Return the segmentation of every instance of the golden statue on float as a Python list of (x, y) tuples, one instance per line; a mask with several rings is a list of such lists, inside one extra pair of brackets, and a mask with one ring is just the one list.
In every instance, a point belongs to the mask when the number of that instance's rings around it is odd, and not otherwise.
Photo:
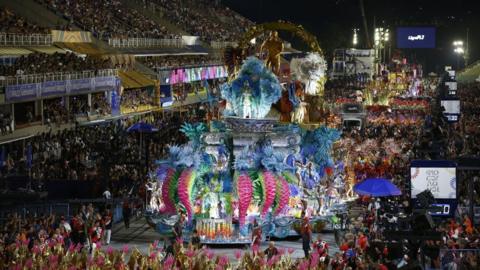
[(283, 41), (278, 37), (278, 31), (271, 31), (268, 39), (263, 42), (260, 49), (260, 53), (266, 52), (267, 53), (265, 62), (267, 67), (269, 67), (272, 71), (272, 72), (278, 76), (280, 73), (280, 60), (281, 52), (283, 51), (284, 47)]

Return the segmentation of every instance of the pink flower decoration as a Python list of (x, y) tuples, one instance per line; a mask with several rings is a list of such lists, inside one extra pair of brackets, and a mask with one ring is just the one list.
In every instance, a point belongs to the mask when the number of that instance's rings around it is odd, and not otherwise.
[(33, 264), (33, 262), (31, 258), (30, 258), (25, 262), (25, 266), (27, 269), (31, 269)]
[(27, 240), (22, 241), (22, 245), (24, 246), (28, 246), (30, 242), (30, 239), (25, 239)]
[(193, 258), (191, 257), (195, 256), (195, 251), (192, 249), (188, 249), (185, 253), (186, 256), (190, 258)]
[(54, 255), (50, 255), (49, 258), (50, 265), (51, 264), (56, 264), (58, 261), (58, 256)]
[(224, 266), (228, 264), (229, 262), (229, 260), (227, 256), (225, 255), (224, 255), (220, 257), (219, 260), (218, 264), (221, 266)]
[(206, 255), (209, 260), (213, 259), (214, 255), (214, 253), (212, 251), (208, 250), (206, 254)]
[(288, 253), (291, 254), (295, 251), (294, 250), (293, 248), (288, 248)]
[(107, 249), (107, 251), (106, 251), (108, 255), (109, 255), (113, 254), (113, 250), (114, 251), (112, 247), (110, 245)]
[(75, 247), (76, 252), (80, 252), (83, 247), (83, 245), (79, 243), (78, 245), (77, 243), (76, 249)]
[(154, 260), (155, 259), (157, 255), (156, 252), (151, 252), (149, 258), (150, 256), (150, 259)]
[(170, 266), (172, 266), (174, 262), (174, 258), (170, 255), (165, 259), (164, 264), (165, 268), (168, 269), (172, 267)]
[(215, 267), (215, 270), (223, 270), (224, 268), (222, 266), (218, 265)]
[(92, 265), (93, 267), (94, 262), (93, 257), (88, 257), (87, 260), (87, 265), (91, 267)]
[(303, 262), (299, 264), (298, 267), (299, 270), (307, 270), (308, 266), (306, 266), (305, 262)]
[(123, 253), (128, 253), (129, 251), (129, 246), (127, 245), (123, 245), (122, 250)]
[(36, 245), (32, 248), (32, 252), (36, 255), (40, 253), (41, 251), (39, 246), (37, 245)]
[(155, 240), (153, 244), (153, 248), (158, 248), (159, 241), (157, 240)]
[(181, 238), (177, 238), (176, 241), (177, 244), (179, 245), (183, 245), (183, 240)]
[(248, 174), (244, 173), (238, 177), (237, 184), (237, 188), (239, 200), (239, 207), (238, 205), (239, 213), (239, 222), (241, 228), (245, 223), (245, 217), (247, 213), (247, 210), (250, 204), (252, 197), (253, 192), (253, 188), (251, 180)]
[(272, 205), (274, 201), (275, 197), (276, 187), (276, 181), (274, 175), (269, 171), (264, 171), (262, 174), (263, 181), (264, 185), (264, 200), (263, 205), (261, 211), (261, 216), (265, 216), (269, 209)]
[(52, 240), (48, 241), (48, 245), (51, 249), (52, 248), (54, 247), (56, 243), (55, 240), (51, 239)]
[(283, 256), (286, 252), (287, 251), (283, 248), (279, 248), (278, 251), (279, 256)]
[(272, 266), (273, 268), (274, 262), (273, 258), (272, 257), (271, 259), (267, 260), (267, 266), (271, 268)]
[(239, 260), (242, 256), (242, 255), (241, 251), (237, 250), (234, 252), (234, 254), (236, 259)]
[(102, 256), (98, 256), (97, 259), (96, 263), (98, 267), (99, 265), (100, 267), (104, 265), (105, 261), (104, 257)]
[(94, 243), (96, 244), (96, 248), (99, 249), (101, 249), (102, 245), (100, 242), (96, 242), (98, 243)]

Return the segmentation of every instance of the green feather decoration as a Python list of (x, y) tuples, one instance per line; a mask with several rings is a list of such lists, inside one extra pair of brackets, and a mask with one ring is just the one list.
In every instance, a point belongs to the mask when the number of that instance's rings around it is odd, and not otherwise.
[(175, 205), (178, 205), (179, 201), (178, 192), (177, 193), (178, 187), (178, 182), (182, 171), (181, 170), (177, 170), (172, 177), (171, 182), (171, 184), (169, 188), (169, 196), (171, 200), (171, 201), (175, 203)]

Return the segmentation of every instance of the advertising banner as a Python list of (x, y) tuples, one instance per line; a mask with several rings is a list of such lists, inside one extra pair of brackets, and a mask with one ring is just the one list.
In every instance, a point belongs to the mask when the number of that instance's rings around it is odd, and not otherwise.
[(397, 27), (397, 47), (400, 48), (414, 49), (415, 48), (436, 48), (436, 28), (432, 27)]
[(110, 91), (113, 89), (118, 89), (120, 78), (114, 76), (102, 77), (80, 79), (64, 81), (51, 81), (39, 83), (11, 85), (5, 87), (5, 102), (20, 102), (29, 101), (41, 98), (47, 98), (57, 96), (74, 95), (105, 91)]
[(415, 199), (418, 194), (426, 190), (430, 190), (435, 199), (456, 199), (456, 168), (454, 163), (447, 161), (439, 161), (424, 160), (420, 161), (412, 161), (411, 166), (411, 197)]
[(111, 76), (109, 77), (98, 77), (94, 78), (94, 90), (97, 91), (106, 91), (110, 90), (114, 87), (116, 86), (116, 77)]
[(35, 83), (33, 84), (11, 85), (6, 87), (5, 91), (6, 93), (6, 101), (8, 102), (25, 101), (35, 99), (37, 98), (37, 88), (38, 84)]
[(45, 82), (41, 83), (41, 96), (44, 97), (54, 96), (61, 95), (65, 95), (66, 93), (66, 81), (47, 81), (49, 82)]
[(84, 79), (80, 79), (72, 80), (70, 82), (70, 94), (76, 94), (80, 93), (89, 92), (93, 90), (92, 78), (88, 78)]

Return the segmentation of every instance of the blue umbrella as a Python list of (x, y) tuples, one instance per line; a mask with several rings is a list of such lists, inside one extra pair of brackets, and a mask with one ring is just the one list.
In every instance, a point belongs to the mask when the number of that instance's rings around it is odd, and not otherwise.
[(401, 195), (401, 191), (393, 184), (389, 180), (382, 178), (369, 178), (359, 183), (354, 186), (354, 191), (361, 195), (366, 195), (374, 197), (396, 196)]
[(135, 132), (146, 133), (150, 133), (158, 131), (159, 130), (152, 125), (144, 122), (140, 122), (130, 126), (127, 130), (127, 132)]

